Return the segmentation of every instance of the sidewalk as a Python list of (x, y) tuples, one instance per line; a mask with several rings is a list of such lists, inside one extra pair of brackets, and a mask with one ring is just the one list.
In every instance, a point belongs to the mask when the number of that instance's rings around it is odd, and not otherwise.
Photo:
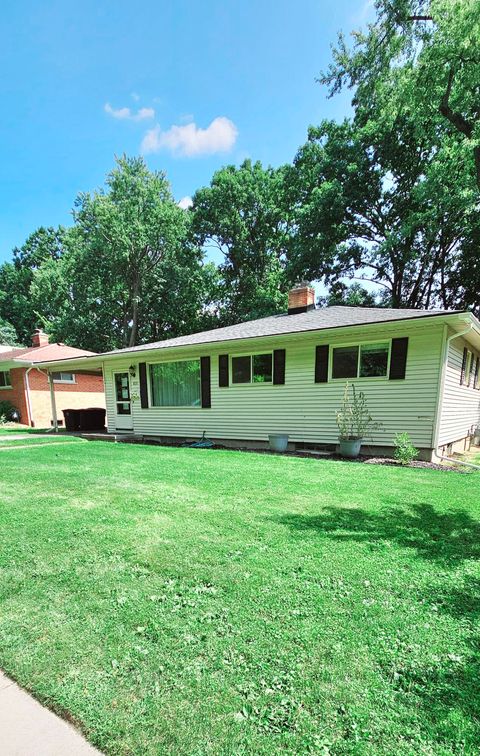
[(93, 748), (75, 728), (45, 708), (0, 671), (0, 756), (101, 756), (100, 752)]

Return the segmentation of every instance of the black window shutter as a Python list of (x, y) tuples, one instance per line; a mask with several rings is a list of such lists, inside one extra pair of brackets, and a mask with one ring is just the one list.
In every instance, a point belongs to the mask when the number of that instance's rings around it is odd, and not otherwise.
[(148, 397), (147, 378), (147, 374), (146, 363), (145, 362), (139, 364), (140, 393), (141, 404), (141, 408), (144, 409), (148, 408)]
[(392, 344), (390, 362), (390, 367), (389, 380), (404, 379), (406, 374), (406, 368), (408, 348), (408, 337), (404, 337), (400, 338), (396, 338), (392, 339)]
[(462, 368), (461, 367), (460, 383), (462, 386), (465, 382), (466, 374), (466, 369), (468, 354), (468, 349), (465, 347), (463, 351)]
[(201, 379), (201, 398), (202, 408), (211, 408), (211, 375), (210, 362), (210, 356), (200, 357)]
[(316, 347), (315, 360), (315, 383), (321, 383), (328, 382), (328, 372), (329, 350), (329, 345), (321, 345)]
[(228, 355), (219, 355), (219, 387), (229, 387), (229, 359)]
[(273, 384), (278, 385), (285, 384), (285, 373), (286, 353), (286, 349), (278, 349), (273, 351)]
[(480, 364), (480, 357), (476, 357), (476, 363), (475, 370), (473, 387), (477, 389), (480, 388), (479, 382)]

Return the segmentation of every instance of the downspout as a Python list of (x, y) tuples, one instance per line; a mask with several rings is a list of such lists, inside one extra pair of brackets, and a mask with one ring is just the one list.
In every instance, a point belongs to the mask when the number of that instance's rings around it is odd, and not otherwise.
[(440, 380), (439, 395), (433, 443), (434, 452), (437, 457), (442, 455), (437, 455), (437, 451), (439, 440), (440, 428), (443, 405), (445, 381), (446, 372), (448, 361), (450, 343), (454, 340), (470, 333), (473, 328), (473, 323), (470, 323), (468, 328), (461, 332), (452, 334), (452, 335), (444, 340), (442, 358), (441, 376)]
[(25, 392), (26, 394), (27, 410), (29, 421), (29, 426), (34, 427), (33, 415), (32, 411), (31, 402), (29, 382), (28, 378), (29, 372), (34, 368), (31, 365), (26, 371), (24, 375)]
[(442, 455), (437, 455), (438, 459), (444, 460), (450, 462), (454, 464), (459, 464), (464, 465), (468, 467), (473, 468), (477, 470), (480, 470), (480, 465), (478, 465), (468, 462)]

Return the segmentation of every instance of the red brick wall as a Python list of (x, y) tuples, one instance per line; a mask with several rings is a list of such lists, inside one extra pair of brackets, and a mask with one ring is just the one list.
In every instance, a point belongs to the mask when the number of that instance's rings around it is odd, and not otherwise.
[[(75, 374), (75, 384), (54, 383), (54, 389), (57, 400), (57, 416), (59, 420), (63, 420), (62, 409), (70, 406), (74, 407), (105, 406), (103, 376)], [(30, 390), (30, 400), (34, 423), (36, 427), (49, 427), (51, 418), (50, 388), (46, 374), (34, 368), (29, 373), (28, 378)], [(23, 424), (30, 425), (32, 420), (29, 416), (26, 395), (24, 377), (27, 368), (15, 368), (10, 371), (12, 388), (0, 389), (0, 400), (8, 400), (15, 406), (20, 413), (20, 420)], [(70, 399), (67, 394), (71, 395)]]
[[(102, 376), (96, 375), (75, 374), (75, 384), (53, 382), (55, 393), (59, 393), (64, 391), (69, 392), (102, 392), (104, 389)], [(47, 375), (35, 369), (30, 371), (29, 376), (29, 384), (31, 390), (40, 391), (50, 391)]]
[(9, 401), (13, 404), (20, 413), (20, 421), (25, 424), (29, 424), (29, 419), (25, 391), (24, 378), (25, 368), (17, 368), (10, 370), (11, 389), (5, 388), (0, 389), (0, 401), (4, 400)]

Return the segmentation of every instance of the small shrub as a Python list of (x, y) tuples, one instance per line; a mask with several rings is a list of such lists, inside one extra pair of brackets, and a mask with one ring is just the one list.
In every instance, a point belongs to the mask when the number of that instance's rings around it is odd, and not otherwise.
[(375, 422), (369, 412), (365, 395), (362, 391), (357, 392), (354, 384), (352, 384), (352, 398), (350, 398), (350, 387), (348, 381), (346, 382), (341, 408), (336, 414), (336, 420), (339, 431), (339, 436), (341, 440), (359, 439), (364, 439), (369, 431), (379, 428), (380, 424)]
[(7, 422), (19, 421), (20, 417), (20, 414), (16, 407), (8, 400), (0, 400), (0, 423), (3, 424)]
[(394, 442), (395, 444), (395, 451), (394, 455), (395, 459), (403, 465), (408, 465), (419, 456), (419, 450), (413, 445), (408, 433), (405, 432), (396, 434)]

